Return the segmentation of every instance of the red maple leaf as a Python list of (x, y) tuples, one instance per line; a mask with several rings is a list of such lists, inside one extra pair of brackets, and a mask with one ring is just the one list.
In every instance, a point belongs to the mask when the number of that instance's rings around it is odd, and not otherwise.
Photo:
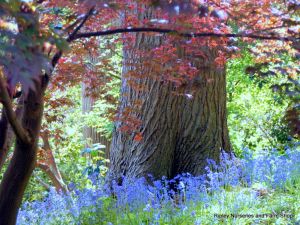
[(142, 140), (143, 138), (141, 133), (137, 133), (134, 138), (135, 139), (133, 140), (138, 142)]

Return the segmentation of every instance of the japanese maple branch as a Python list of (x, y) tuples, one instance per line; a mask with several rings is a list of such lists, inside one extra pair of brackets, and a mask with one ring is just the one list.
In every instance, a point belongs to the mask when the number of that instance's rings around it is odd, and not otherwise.
[(231, 37), (238, 38), (238, 37), (243, 38), (247, 38), (263, 40), (269, 40), (290, 41), (299, 41), (300, 39), (300, 38), (296, 38), (291, 36), (284, 37), (276, 36), (266, 36), (251, 34), (239, 33), (233, 34), (235, 33), (229, 33), (223, 34), (210, 32), (196, 33), (181, 32), (176, 30), (170, 29), (158, 28), (137, 27), (133, 28), (122, 28), (103, 31), (90, 32), (82, 33), (77, 33), (77, 34), (73, 36), (72, 40), (83, 38), (87, 38), (97, 36), (101, 36), (117, 34), (124, 33), (150, 32), (151, 32), (167, 34), (173, 34), (178, 35), (184, 37), (212, 37), (227, 38)]
[(69, 36), (67, 39), (67, 42), (71, 42), (77, 34), (80, 29), (82, 28), (85, 23), (93, 13), (95, 7), (92, 7), (86, 14), (81, 22), (73, 31)]
[[(7, 133), (8, 127), (8, 123), (7, 118), (5, 114), (5, 110), (3, 107), (1, 111), (0, 126), (0, 151), (2, 151), (4, 150), (4, 145), (5, 147)], [(1, 167), (1, 152), (0, 153), (0, 169)]]
[(29, 143), (31, 142), (31, 138), (29, 135), (29, 134), (24, 128), (20, 122), (17, 118), (17, 116), (13, 108), (12, 102), (7, 90), (5, 83), (6, 83), (3, 77), (4, 76), (0, 74), (0, 100), (4, 107), (6, 116), (15, 134), (21, 141), (25, 143)]
[[(83, 18), (79, 25), (73, 30), (71, 34), (69, 34), (68, 38), (65, 40), (70, 43), (71, 42), (76, 39), (73, 38), (77, 35), (78, 32), (83, 26), (89, 18), (93, 13), (95, 7), (92, 7), (86, 14)], [(62, 55), (62, 51), (60, 50), (54, 55), (51, 62), (53, 67), (55, 67), (58, 62), (58, 61)]]

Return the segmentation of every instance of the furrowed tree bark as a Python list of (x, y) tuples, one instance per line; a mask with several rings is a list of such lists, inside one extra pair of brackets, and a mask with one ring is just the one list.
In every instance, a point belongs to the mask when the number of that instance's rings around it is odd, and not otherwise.
[[(198, 68), (199, 73), (188, 88), (183, 88), (179, 96), (171, 92), (180, 92), (171, 84), (165, 84), (159, 79), (154, 78), (152, 68), (143, 67), (144, 78), (137, 80), (144, 90), (137, 90), (129, 84), (132, 79), (125, 76), (130, 71), (138, 70), (143, 62), (142, 56), (135, 53), (134, 49), (145, 51), (160, 46), (163, 38), (137, 33), (133, 49), (124, 49), (124, 64), (123, 68), (120, 107), (120, 115), (131, 107), (131, 114), (142, 122), (140, 130), (143, 138), (140, 142), (134, 140), (135, 134), (129, 135), (121, 129), (127, 121), (118, 121), (115, 125), (110, 152), (110, 170), (107, 178), (108, 182), (115, 180), (120, 184), (123, 176), (134, 178), (151, 174), (157, 179), (166, 176), (171, 178), (181, 173), (188, 172), (194, 175), (199, 175), (205, 173), (206, 159), (213, 159), (218, 161), (222, 149), (229, 151), (230, 147), (226, 114), (226, 79), (225, 68), (217, 68), (214, 62), (218, 52), (205, 47), (201, 47), (208, 57), (204, 59), (196, 56), (190, 57), (193, 65)], [(142, 100), (142, 105), (140, 109), (135, 109), (133, 103), (138, 100)], [(193, 89), (192, 98), (187, 97), (190, 90)], [(151, 18), (152, 14), (148, 12), (147, 19)], [(136, 63), (139, 66), (128, 66)]]
[(15, 225), (18, 211), (20, 206), (24, 192), (36, 163), (36, 156), (38, 140), (43, 112), (43, 97), (47, 82), (44, 76), (41, 76), (41, 83), (36, 82), (36, 90), (34, 91), (30, 90), (27, 96), (24, 100), (23, 113), (21, 121), (24, 128), (29, 134), (31, 138), (31, 142), (24, 142), (16, 135), (16, 144), (13, 156), (3, 177), (0, 187), (0, 225)]

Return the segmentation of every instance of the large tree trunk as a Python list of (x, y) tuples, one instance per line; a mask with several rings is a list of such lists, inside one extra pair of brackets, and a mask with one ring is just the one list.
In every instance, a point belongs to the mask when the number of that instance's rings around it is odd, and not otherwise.
[(22, 121), (23, 126), (29, 133), (32, 139), (31, 143), (24, 143), (16, 136), (16, 144), (13, 156), (3, 177), (0, 187), (0, 225), (15, 225), (18, 211), (20, 206), (24, 192), (36, 163), (36, 156), (38, 140), (40, 129), (43, 112), (43, 97), (46, 84), (42, 81), (41, 84), (37, 83), (35, 91), (30, 90), (25, 100), (24, 101)]
[[(191, 57), (193, 65), (199, 69), (199, 74), (188, 88), (183, 88), (180, 95), (173, 94), (180, 91), (171, 84), (165, 84), (154, 76), (151, 68), (143, 68), (144, 79), (135, 79), (142, 86), (144, 90), (137, 90), (128, 83), (134, 79), (127, 76), (128, 72), (136, 70), (144, 63), (141, 55), (136, 54), (136, 50), (146, 51), (160, 45), (162, 41), (161, 37), (151, 37), (145, 34), (136, 34), (134, 49), (124, 49), (124, 60), (120, 106), (120, 114), (126, 114), (126, 109), (131, 108), (131, 115), (143, 122), (140, 129), (143, 139), (135, 142), (135, 134), (129, 134), (121, 130), (126, 121), (120, 121), (116, 123), (110, 152), (110, 169), (107, 181), (116, 180), (120, 183), (122, 175), (131, 178), (146, 176), (151, 173), (156, 179), (166, 176), (170, 178), (180, 173), (188, 172), (194, 175), (199, 175), (205, 173), (206, 159), (219, 160), (221, 149), (230, 150), (230, 145), (226, 117), (226, 83), (225, 68), (217, 68), (214, 62), (218, 51), (207, 48), (202, 49), (208, 57), (204, 59), (195, 56)], [(142, 105), (140, 109), (134, 109), (134, 103), (138, 100), (142, 100)], [(192, 99), (188, 94), (191, 89), (194, 90)], [(127, 66), (137, 62), (139, 66)]]

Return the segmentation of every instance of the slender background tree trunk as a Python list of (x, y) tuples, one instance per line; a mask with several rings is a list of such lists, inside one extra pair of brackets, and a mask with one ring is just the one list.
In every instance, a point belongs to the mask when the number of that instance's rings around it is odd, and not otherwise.
[[(85, 146), (89, 148), (91, 144), (97, 143), (101, 143), (101, 144), (106, 146), (105, 151), (105, 155), (108, 160), (109, 156), (109, 150), (111, 142), (103, 135), (101, 133), (97, 132), (95, 128), (87, 126), (84, 126), (83, 131), (83, 138), (85, 142)], [(95, 103), (95, 99), (90, 96), (87, 95), (86, 86), (85, 82), (81, 84), (82, 92), (82, 112), (84, 113), (88, 113), (93, 110), (93, 107)]]

